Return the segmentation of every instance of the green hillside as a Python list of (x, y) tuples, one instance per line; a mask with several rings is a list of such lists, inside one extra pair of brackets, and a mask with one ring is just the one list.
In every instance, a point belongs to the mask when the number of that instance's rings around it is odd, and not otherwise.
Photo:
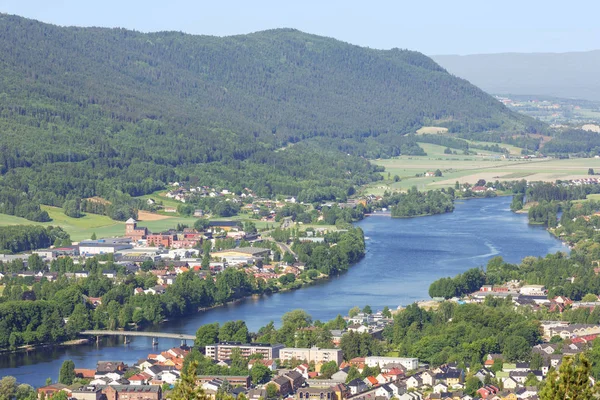
[[(165, 182), (192, 180), (204, 185), (225, 186), (236, 191), (248, 186), (264, 197), (275, 194), (294, 195), (309, 201), (344, 197), (357, 186), (380, 178), (376, 168), (363, 158), (423, 152), (412, 139), (402, 136), (425, 125), (444, 126), (452, 132), (484, 132), (492, 130), (515, 134), (535, 130), (539, 125), (529, 118), (514, 113), (466, 81), (453, 77), (423, 54), (404, 50), (381, 51), (363, 48), (331, 39), (286, 29), (222, 38), (167, 32), (146, 34), (120, 29), (59, 27), (0, 13), (0, 211), (42, 221), (45, 217), (36, 204), (60, 206), (68, 199), (100, 196), (111, 200), (116, 208), (130, 196), (139, 196), (164, 188)], [(127, 212), (112, 212), (122, 218)]]

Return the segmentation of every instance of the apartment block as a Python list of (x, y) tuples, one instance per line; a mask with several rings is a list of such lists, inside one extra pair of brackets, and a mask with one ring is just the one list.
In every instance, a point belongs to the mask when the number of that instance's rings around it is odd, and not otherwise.
[(290, 360), (294, 359), (299, 360), (304, 360), (308, 362), (314, 361), (317, 364), (335, 361), (338, 365), (342, 363), (343, 359), (343, 352), (339, 349), (323, 349), (316, 347), (310, 348), (284, 348), (279, 351), (279, 358), (282, 360)]
[(255, 343), (245, 344), (238, 342), (224, 342), (216, 344), (205, 346), (205, 352), (206, 356), (218, 361), (222, 361), (231, 359), (232, 350), (236, 348), (240, 349), (242, 357), (248, 357), (255, 354), (261, 354), (264, 359), (275, 359), (280, 358), (280, 350), (284, 348), (284, 345), (280, 344), (270, 345), (272, 344)]

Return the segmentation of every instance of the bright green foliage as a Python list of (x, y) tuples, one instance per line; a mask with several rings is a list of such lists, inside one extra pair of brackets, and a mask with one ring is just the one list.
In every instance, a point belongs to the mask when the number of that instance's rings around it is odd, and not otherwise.
[(68, 240), (70, 236), (59, 227), (46, 227), (30, 225), (15, 225), (13, 226), (4, 226), (0, 227), (0, 251), (6, 251), (15, 253), (29, 250), (33, 250), (51, 246), (58, 240)]
[(62, 391), (62, 390), (53, 395), (51, 398), (54, 400), (68, 400), (69, 398), (69, 397), (66, 391)]
[(485, 284), (485, 274), (480, 268), (472, 268), (463, 273), (458, 275), (454, 278), (441, 278), (431, 283), (429, 290), (430, 297), (443, 297), (447, 299), (455, 296), (459, 297), (479, 290), (481, 286)]
[(218, 343), (219, 339), (219, 324), (220, 323), (216, 322), (211, 324), (206, 324), (202, 326), (197, 330), (196, 335), (195, 346), (199, 346), (201, 347), (213, 344)]
[(419, 192), (416, 187), (412, 187), (407, 193), (396, 193), (391, 195), (385, 196), (380, 203), (385, 207), (391, 207), (391, 212), (393, 217), (412, 217), (424, 215), (431, 215), (452, 212), (454, 209), (453, 197), (444, 190), (433, 190), (426, 192)]
[(177, 383), (171, 395), (171, 400), (206, 400), (210, 399), (210, 396), (206, 395), (201, 387), (201, 386), (196, 385), (196, 371), (198, 364), (195, 360), (186, 366), (182, 371), (180, 380)]
[(354, 379), (361, 378), (361, 374), (359, 370), (355, 367), (353, 366), (349, 368), (348, 374), (346, 379), (346, 383), (348, 383), (354, 380)]
[[(384, 329), (384, 337), (396, 347), (401, 356), (413, 356), (435, 365), (439, 365), (450, 361), (471, 362), (475, 356), (480, 361), (488, 353), (498, 353), (504, 349), (517, 358), (529, 359), (521, 347), (523, 339), (530, 347), (540, 342), (540, 333), (538, 323), (524, 315), (515, 313), (511, 304), (507, 305), (491, 306), (476, 304), (455, 305), (447, 302), (448, 305), (437, 310), (426, 311), (413, 304), (395, 315), (393, 325)], [(516, 351), (510, 346), (515, 342)]]
[(392, 314), (388, 306), (385, 306), (382, 311), (382, 315), (387, 318), (391, 318), (392, 316)]
[(465, 384), (465, 393), (470, 395), (473, 396), (477, 390), (478, 389), (483, 386), (482, 382), (476, 377), (472, 376), (466, 379)]
[(225, 323), (220, 327), (218, 337), (219, 341), (223, 342), (230, 341), (248, 343), (250, 338), (248, 329), (244, 321), (239, 320), (237, 321), (229, 321)]
[(339, 369), (337, 364), (336, 361), (329, 361), (331, 362), (324, 363), (321, 367), (320, 372), (324, 379), (330, 379), (332, 375), (338, 371)]
[(546, 383), (540, 393), (540, 400), (562, 400), (566, 399), (575, 400), (588, 400), (596, 397), (599, 393), (598, 388), (592, 386), (589, 379), (591, 371), (591, 365), (588, 359), (582, 354), (577, 357), (565, 357), (559, 369), (559, 372), (553, 371), (549, 373), (546, 379)]
[(380, 355), (381, 351), (382, 351), (380, 343), (368, 333), (357, 333), (352, 331), (342, 336), (339, 347), (342, 349), (345, 359), (349, 360), (356, 357), (364, 357), (374, 355)]
[(353, 317), (357, 315), (357, 314), (361, 312), (360, 308), (358, 306), (354, 306), (356, 307), (351, 308), (348, 313), (349, 317)]
[(531, 348), (526, 338), (521, 336), (512, 335), (507, 337), (504, 341), (503, 346), (503, 355), (505, 359), (511, 362), (515, 362), (522, 361), (530, 359), (531, 355)]
[(251, 367), (250, 373), (252, 380), (253, 384), (258, 385), (267, 382), (271, 376), (271, 372), (269, 368), (261, 363), (257, 362)]
[(278, 395), (278, 391), (277, 387), (274, 383), (270, 383), (266, 385), (267, 398), (269, 399), (273, 399), (277, 397)]
[(76, 378), (75, 371), (75, 366), (73, 360), (65, 360), (60, 368), (58, 382), (62, 384), (69, 385), (73, 384), (74, 379)]

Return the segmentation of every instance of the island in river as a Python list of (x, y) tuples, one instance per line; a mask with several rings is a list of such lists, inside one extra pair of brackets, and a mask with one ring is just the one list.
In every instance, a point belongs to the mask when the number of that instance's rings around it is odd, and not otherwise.
[[(558, 251), (568, 252), (568, 248), (540, 226), (530, 226), (525, 215), (514, 214), (510, 210), (510, 196), (457, 202), (454, 212), (427, 217), (410, 219), (395, 219), (383, 217), (370, 217), (358, 223), (367, 238), (367, 255), (344, 274), (299, 290), (251, 298), (148, 328), (149, 330), (194, 334), (198, 327), (206, 323), (244, 320), (253, 331), (273, 320), (277, 324), (284, 313), (294, 309), (302, 308), (312, 315), (313, 319), (328, 320), (339, 314), (346, 314), (351, 306), (369, 304), (374, 310), (408, 304), (427, 298), (428, 287), (432, 281), (441, 277), (453, 276), (470, 268), (485, 265), (490, 258), (501, 255), (506, 261), (517, 262), (527, 255), (540, 256)], [(4, 354), (0, 361), (0, 375), (13, 375), (20, 382), (41, 386), (49, 376), (55, 381), (62, 362), (71, 358), (78, 368), (93, 368), (98, 361), (115, 359), (132, 363), (152, 352), (152, 338), (134, 338), (128, 345), (124, 345), (122, 339), (106, 339), (101, 343), (66, 348), (40, 349), (25, 353)], [(165, 340), (160, 341), (159, 348), (179, 345), (179, 341)]]

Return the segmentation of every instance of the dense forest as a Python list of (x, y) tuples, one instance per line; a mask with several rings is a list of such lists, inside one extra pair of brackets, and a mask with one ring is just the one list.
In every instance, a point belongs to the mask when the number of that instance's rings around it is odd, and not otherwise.
[(583, 156), (596, 155), (600, 154), (600, 134), (579, 129), (571, 129), (559, 133), (549, 142), (545, 144), (542, 150), (543, 152), (548, 154), (559, 153), (575, 153)]
[(30, 225), (15, 225), (11, 226), (0, 226), (0, 253), (15, 253), (47, 247), (52, 245), (61, 246), (71, 244), (69, 235), (59, 227), (46, 227)]
[(413, 187), (405, 193), (395, 193), (390, 195), (384, 196), (380, 203), (382, 207), (390, 207), (392, 217), (413, 217), (427, 215), (432, 215), (450, 212), (454, 211), (454, 189), (449, 189), (433, 190), (425, 192), (418, 191), (416, 187)]
[(343, 197), (359, 185), (381, 178), (377, 168), (363, 158), (424, 153), (414, 140), (403, 135), (427, 124), (449, 125), (456, 131), (480, 133), (498, 130), (509, 136), (538, 131), (542, 126), (532, 119), (514, 113), (476, 87), (447, 73), (430, 59), (418, 52), (396, 49), (385, 51), (363, 48), (331, 39), (286, 29), (222, 38), (167, 32), (146, 34), (122, 29), (59, 27), (4, 14), (0, 16), (0, 132), (0, 187), (2, 212), (46, 222), (49, 216), (38, 208), (41, 203), (65, 208), (70, 215), (79, 216), (87, 198), (99, 196), (112, 202), (112, 208), (90, 207), (88, 212), (100, 212), (117, 219), (127, 219), (141, 206), (129, 197), (152, 193), (171, 181), (196, 181), (203, 185), (240, 190), (248, 186), (260, 196), (293, 195), (316, 201)]

